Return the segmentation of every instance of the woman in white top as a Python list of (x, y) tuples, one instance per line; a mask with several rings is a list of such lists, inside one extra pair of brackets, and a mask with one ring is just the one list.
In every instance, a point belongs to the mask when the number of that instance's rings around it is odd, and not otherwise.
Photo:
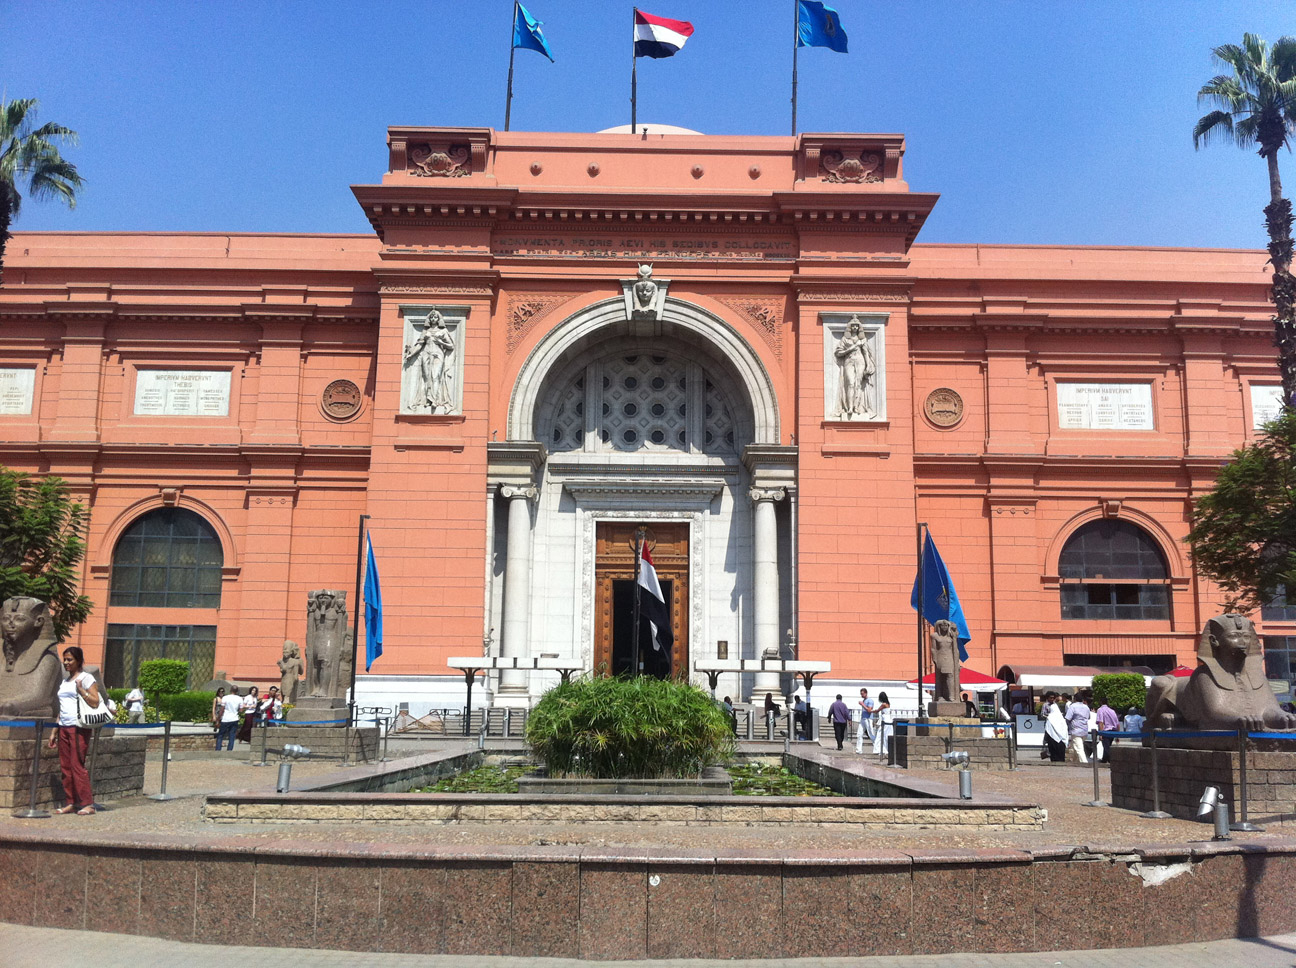
[(239, 742), (251, 743), (251, 732), (257, 721), (260, 706), (259, 689), (255, 686), (251, 686), (246, 697), (244, 697), (241, 708), (243, 718), (242, 723), (237, 733), (237, 738)]
[(873, 753), (884, 758), (888, 753), (888, 739), (894, 735), (894, 715), (890, 705), (888, 695), (880, 691), (875, 709), (877, 723), (873, 738)]
[(62, 661), (67, 677), (57, 691), (59, 714), (57, 727), (49, 739), (49, 748), (58, 747), (65, 801), (65, 805), (54, 812), (61, 814), (75, 813), (84, 816), (95, 814), (89, 776), (85, 764), (91, 730), (77, 726), (77, 703), (78, 697), (93, 709), (100, 705), (99, 688), (93, 676), (83, 671), (84, 657), (81, 647), (71, 646), (63, 650)]

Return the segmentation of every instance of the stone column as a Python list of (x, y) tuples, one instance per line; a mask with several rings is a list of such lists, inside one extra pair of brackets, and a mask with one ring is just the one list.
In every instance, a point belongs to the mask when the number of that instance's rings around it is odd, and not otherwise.
[[(530, 503), (538, 494), (537, 487), (504, 485), (499, 488), (499, 493), (508, 503), (507, 541), (504, 582), (503, 622), (501, 644), (501, 657), (519, 657), (527, 654), (528, 644), (530, 573), (531, 569), (531, 526)], [(528, 687), (527, 673), (519, 670), (505, 670), (501, 672), (499, 691), (500, 696), (525, 694)]]
[[(754, 505), (754, 530), (753, 553), (754, 577), (754, 634), (756, 658), (778, 658), (780, 645), (779, 624), (780, 589), (778, 565), (778, 539), (774, 503), (784, 498), (787, 491), (783, 488), (763, 488), (751, 487), (748, 494)], [(761, 701), (766, 692), (780, 693), (780, 675), (776, 672), (759, 672), (753, 686), (753, 701)]]

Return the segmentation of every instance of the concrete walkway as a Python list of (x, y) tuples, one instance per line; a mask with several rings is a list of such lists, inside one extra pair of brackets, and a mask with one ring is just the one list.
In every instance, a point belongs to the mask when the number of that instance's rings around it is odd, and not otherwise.
[[(114, 934), (17, 926), (0, 923), (0, 948), (6, 968), (80, 968), (91, 963), (101, 968), (173, 968), (177, 965), (239, 964), (270, 968), (510, 968), (532, 965), (559, 968), (596, 965), (695, 968), (766, 968), (775, 962), (759, 960), (669, 960), (598, 962), (563, 959), (441, 955), (383, 954), (287, 948), (209, 946)], [(883, 956), (846, 958), (778, 959), (780, 965), (812, 968), (1020, 968), (1217, 968), (1221, 965), (1245, 965), (1249, 968), (1290, 968), (1296, 960), (1296, 933), (1264, 939), (1232, 940), (1151, 948), (1011, 954), (955, 954), (935, 956)]]

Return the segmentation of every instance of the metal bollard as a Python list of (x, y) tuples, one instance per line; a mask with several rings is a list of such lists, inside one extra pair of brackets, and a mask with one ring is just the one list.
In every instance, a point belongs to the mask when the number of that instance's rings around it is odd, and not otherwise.
[(289, 792), (291, 780), (292, 763), (291, 760), (285, 759), (280, 761), (276, 787), (276, 793), (284, 793)]
[(1016, 746), (1016, 723), (1015, 722), (1006, 723), (1004, 731), (1008, 747), (1007, 751), (1008, 755), (1009, 771), (1017, 769)]
[(1100, 740), (1100, 730), (1091, 730), (1091, 741), (1093, 745), (1093, 754), (1091, 758), (1093, 783), (1093, 799), (1085, 805), (1093, 807), (1108, 806), (1100, 797), (1100, 786), (1099, 765), (1098, 744)]
[[(261, 724), (261, 757), (259, 762), (253, 762), (251, 765), (255, 767), (264, 767), (268, 765), (267, 760), (268, 731), (269, 720), (263, 720)], [(168, 721), (168, 730), (170, 725)]]
[(33, 758), (28, 810), (16, 812), (11, 815), (16, 818), (35, 819), (49, 818), (51, 814), (47, 811), (37, 809), (37, 798), (40, 775), (41, 753), (45, 724), (44, 720), (37, 720), (34, 725), (35, 747)]
[(746, 740), (750, 741), (754, 740), (754, 715), (751, 709), (744, 710), (745, 716), (745, 736)]
[(484, 716), (481, 729), (478, 732), (478, 739), (477, 746), (479, 750), (484, 750), (488, 724)]
[(1248, 798), (1247, 748), (1246, 748), (1247, 732), (1245, 728), (1238, 728), (1239, 748), (1239, 768), (1240, 792), (1238, 800), (1238, 821), (1229, 826), (1230, 830), (1242, 832), (1259, 832), (1263, 830), (1263, 826), (1248, 823)]
[(774, 742), (775, 726), (774, 728), (775, 714), (772, 710), (768, 710), (766, 714), (766, 731), (767, 733), (766, 742)]
[(92, 792), (91, 796), (93, 808), (97, 811), (101, 811), (107, 809), (95, 799), (94, 792), (97, 756), (100, 734), (100, 730), (95, 728), (92, 732), (87, 771)]
[(1153, 803), (1153, 809), (1140, 815), (1142, 817), (1148, 819), (1170, 819), (1171, 815), (1161, 810), (1160, 805), (1159, 775), (1157, 749), (1157, 740), (1158, 730), (1154, 728), (1150, 731), (1151, 739), (1152, 761)]
[(511, 738), (511, 707), (506, 707), (504, 711), (504, 738), (507, 739)]
[(395, 720), (390, 714), (385, 717), (383, 735), (383, 750), (380, 762), (386, 762), (389, 760), (388, 755), (388, 740), (390, 732)]
[(146, 797), (156, 801), (164, 801), (176, 798), (167, 793), (167, 787), (168, 769), (170, 757), (171, 721), (164, 721), (164, 738), (161, 781), (160, 786), (160, 793)]
[(963, 800), (968, 800), (972, 799), (972, 775), (970, 770), (963, 768), (958, 771), (958, 778), (959, 798)]

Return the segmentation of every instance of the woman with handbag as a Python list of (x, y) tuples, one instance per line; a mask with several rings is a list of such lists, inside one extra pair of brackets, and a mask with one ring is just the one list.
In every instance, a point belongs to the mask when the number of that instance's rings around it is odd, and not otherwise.
[(260, 708), (259, 690), (257, 686), (251, 686), (240, 707), (243, 716), (242, 723), (236, 736), (239, 742), (251, 743), (252, 731), (258, 720)]
[(84, 657), (81, 647), (71, 646), (63, 650), (62, 661), (67, 677), (57, 691), (59, 709), (58, 724), (49, 741), (49, 748), (58, 748), (66, 804), (54, 812), (60, 814), (68, 814), (74, 811), (82, 817), (95, 814), (89, 777), (85, 765), (87, 750), (92, 729), (78, 724), (83, 712), (96, 713), (102, 705), (97, 684), (93, 676), (83, 671)]

